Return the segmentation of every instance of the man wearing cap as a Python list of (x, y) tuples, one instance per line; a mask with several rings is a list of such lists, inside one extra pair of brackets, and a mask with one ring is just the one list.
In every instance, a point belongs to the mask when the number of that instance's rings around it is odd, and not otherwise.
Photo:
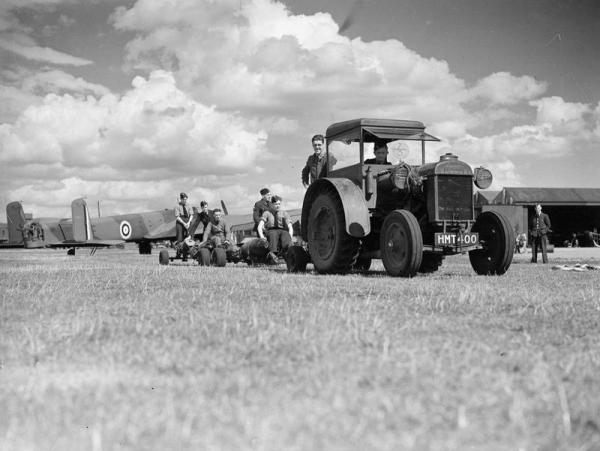
[(271, 194), (269, 188), (264, 188), (260, 190), (261, 199), (254, 204), (253, 213), (254, 226), (253, 231), (256, 232), (257, 230), (258, 224), (264, 212), (272, 209), (271, 200)]
[(270, 251), (268, 257), (269, 263), (277, 263), (277, 258), (276, 256), (279, 246), (285, 255), (292, 241), (293, 229), (291, 219), (287, 212), (281, 209), (281, 197), (277, 196), (272, 196), (272, 203), (273, 209), (264, 212), (259, 222), (257, 229), (258, 234), (261, 239), (265, 240), (265, 229), (266, 231), (266, 238), (269, 243), (269, 247)]
[(305, 167), (303, 168), (301, 176), (303, 185), (306, 188), (316, 180), (327, 175), (328, 170), (334, 166), (337, 162), (336, 158), (330, 153), (328, 157), (324, 147), (324, 136), (318, 133), (311, 138), (314, 153), (308, 157)]
[[(190, 207), (187, 206), (187, 201), (188, 197), (187, 194), (182, 192), (179, 197), (180, 197), (179, 202), (175, 208), (175, 214), (176, 218), (175, 222), (176, 234), (176, 247), (179, 247), (188, 234), (187, 231), (190, 226), (192, 218)], [(187, 253), (184, 248), (182, 255), (183, 261), (187, 261)]]
[(551, 224), (549, 216), (542, 212), (542, 206), (538, 203), (535, 207), (535, 213), (530, 222), (530, 234), (532, 238), (532, 256), (531, 263), (537, 263), (537, 258), (538, 250), (541, 250), (543, 263), (548, 263), (547, 250), (548, 242), (547, 233), (551, 232)]

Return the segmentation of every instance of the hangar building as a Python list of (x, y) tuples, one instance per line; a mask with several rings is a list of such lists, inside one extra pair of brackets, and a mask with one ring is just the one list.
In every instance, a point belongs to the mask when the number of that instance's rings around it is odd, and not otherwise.
[(550, 242), (556, 246), (562, 246), (575, 234), (581, 246), (594, 246), (600, 244), (600, 236), (597, 231), (600, 227), (600, 188), (537, 188), (505, 187), (500, 192), (482, 191), (475, 194), (475, 207), (477, 211), (495, 210), (503, 213), (508, 217), (515, 228), (515, 233), (527, 233), (529, 221), (534, 215), (535, 204), (541, 204), (544, 212), (550, 216), (553, 233), (549, 236)]

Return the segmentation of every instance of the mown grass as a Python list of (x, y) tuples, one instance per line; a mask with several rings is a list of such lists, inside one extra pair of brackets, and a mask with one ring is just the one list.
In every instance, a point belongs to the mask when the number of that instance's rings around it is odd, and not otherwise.
[[(385, 277), (380, 264), (368, 273), (344, 276), (290, 275), (281, 268), (158, 266), (156, 255), (141, 256), (132, 251), (106, 250), (91, 257), (81, 250), (72, 258), (58, 251), (0, 251), (0, 449), (108, 450), (113, 449), (392, 450), (515, 450), (600, 449), (600, 271), (584, 273), (552, 271), (549, 266), (528, 264), (529, 255), (518, 255), (507, 275), (500, 277), (477, 277), (464, 256), (448, 258), (438, 273), (408, 280)], [(600, 264), (600, 252), (551, 254), (551, 262)]]

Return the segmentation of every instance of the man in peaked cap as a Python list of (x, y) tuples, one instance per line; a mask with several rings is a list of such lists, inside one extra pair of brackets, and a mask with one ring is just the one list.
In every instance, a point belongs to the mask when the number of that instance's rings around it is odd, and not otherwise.
[(269, 188), (264, 188), (260, 190), (261, 199), (254, 204), (253, 213), (254, 226), (253, 231), (257, 233), (257, 227), (260, 220), (264, 212), (272, 210), (271, 198), (271, 194)]

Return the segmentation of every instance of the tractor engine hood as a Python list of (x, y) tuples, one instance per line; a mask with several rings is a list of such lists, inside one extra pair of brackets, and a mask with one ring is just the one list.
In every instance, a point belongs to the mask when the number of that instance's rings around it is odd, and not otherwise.
[(473, 171), (469, 165), (459, 160), (457, 156), (451, 153), (447, 153), (439, 157), (441, 158), (438, 162), (425, 164), (417, 168), (417, 174), (423, 178), (438, 175), (442, 175), (473, 176)]

